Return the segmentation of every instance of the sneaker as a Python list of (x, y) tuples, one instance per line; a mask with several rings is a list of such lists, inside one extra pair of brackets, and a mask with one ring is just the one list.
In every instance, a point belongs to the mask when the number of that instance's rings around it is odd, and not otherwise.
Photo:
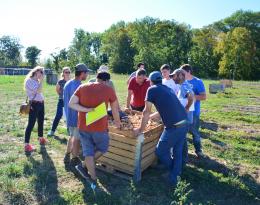
[(88, 181), (90, 184), (91, 189), (94, 191), (96, 190), (97, 186), (97, 180), (94, 180), (90, 178), (89, 177)]
[(53, 137), (54, 135), (54, 131), (50, 130), (47, 135), (47, 137)]
[(26, 144), (28, 145), (25, 145), (24, 150), (25, 148), (25, 152), (32, 152), (36, 150), (34, 146), (30, 144)]
[(205, 156), (202, 151), (201, 152), (197, 152), (196, 154), (199, 159), (201, 159), (205, 158)]
[(64, 162), (65, 164), (69, 164), (70, 162), (70, 153), (66, 153), (64, 157)]
[(78, 158), (80, 157), (75, 157), (70, 160), (70, 165), (74, 167), (82, 163), (80, 159)]
[(47, 143), (47, 139), (43, 138), (45, 137), (40, 137), (39, 140), (40, 145), (45, 145)]
[(78, 164), (80, 165), (75, 166), (76, 169), (83, 178), (89, 180), (91, 178), (89, 174), (88, 175), (88, 171), (86, 167), (82, 167), (84, 166), (82, 164)]

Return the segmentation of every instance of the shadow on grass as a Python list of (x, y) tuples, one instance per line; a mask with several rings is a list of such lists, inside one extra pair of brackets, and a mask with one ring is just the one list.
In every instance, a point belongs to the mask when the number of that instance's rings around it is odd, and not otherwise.
[[(191, 181), (192, 187), (195, 187), (195, 192), (204, 194), (208, 196), (214, 200), (215, 194), (218, 196), (223, 198), (223, 200), (231, 200), (230, 203), (226, 201), (221, 201), (220, 204), (252, 204), (260, 203), (260, 184), (258, 184), (252, 176), (248, 175), (239, 176), (237, 172), (234, 170), (229, 169), (229, 168), (213, 159), (206, 157), (208, 158), (198, 160), (194, 155), (189, 155), (189, 160), (191, 165), (194, 165), (194, 167), (188, 167), (185, 170), (184, 175), (187, 181)], [(207, 189), (210, 189), (211, 191), (207, 194)], [(214, 176), (213, 172), (215, 172), (217, 176)], [(253, 203), (248, 203), (248, 200), (252, 202)]]
[(56, 135), (52, 138), (60, 142), (61, 144), (65, 144), (66, 145), (68, 141), (65, 137), (61, 138), (60, 136), (56, 136)]
[(214, 132), (218, 131), (218, 124), (214, 122), (208, 122), (201, 120), (200, 119), (201, 128), (206, 129), (213, 131), (216, 131)]
[(58, 181), (56, 169), (53, 162), (46, 149), (45, 146), (41, 146), (40, 153), (42, 156), (42, 162), (35, 160), (32, 156), (28, 157), (28, 159), (32, 164), (32, 169), (29, 167), (25, 166), (24, 169), (24, 174), (28, 176), (35, 175), (34, 182), (33, 180), (37, 201), (41, 204), (54, 204), (65, 205), (69, 203), (65, 200), (65, 199), (61, 197), (59, 192), (58, 189)]

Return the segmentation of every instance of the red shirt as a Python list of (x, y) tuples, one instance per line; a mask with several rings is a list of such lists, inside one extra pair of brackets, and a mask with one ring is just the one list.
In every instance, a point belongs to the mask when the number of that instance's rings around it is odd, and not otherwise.
[(132, 90), (133, 92), (133, 93), (130, 104), (135, 107), (140, 107), (145, 106), (145, 101), (146, 93), (148, 89), (150, 86), (150, 81), (146, 79), (144, 81), (142, 85), (139, 85), (136, 81), (136, 77), (135, 77), (131, 79), (129, 84), (128, 86), (128, 90)]
[[(79, 87), (75, 92), (75, 94), (79, 99), (79, 104), (85, 107), (91, 108), (95, 108), (96, 107), (102, 103), (105, 102), (106, 106), (108, 106), (108, 102), (113, 103), (117, 98), (114, 90), (110, 87), (106, 85), (99, 83), (93, 83), (89, 84), (84, 84)], [(108, 123), (107, 116), (104, 117), (88, 126), (86, 124), (86, 113), (82, 112), (78, 112), (78, 128), (83, 131), (92, 132), (103, 132), (108, 130)]]

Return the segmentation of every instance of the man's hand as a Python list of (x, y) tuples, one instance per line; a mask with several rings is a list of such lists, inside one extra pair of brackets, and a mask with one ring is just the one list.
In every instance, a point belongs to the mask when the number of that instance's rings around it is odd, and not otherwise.
[(131, 113), (131, 109), (126, 107), (124, 110), (124, 113), (125, 111), (128, 115), (129, 114)]
[(86, 108), (85, 106), (85, 111), (86, 113), (92, 111), (94, 111), (94, 108)]
[(39, 81), (41, 84), (44, 78), (44, 75), (42, 74), (40, 74), (39, 79)]
[(134, 136), (137, 137), (141, 132), (140, 133), (140, 128), (134, 128), (133, 132), (134, 130)]

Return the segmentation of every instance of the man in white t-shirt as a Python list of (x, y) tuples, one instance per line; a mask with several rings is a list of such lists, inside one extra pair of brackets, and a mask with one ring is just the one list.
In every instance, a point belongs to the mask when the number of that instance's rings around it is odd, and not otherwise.
[(177, 95), (179, 90), (179, 86), (175, 83), (173, 79), (170, 78), (170, 66), (167, 64), (165, 64), (161, 66), (160, 70), (161, 72), (163, 77), (162, 84), (165, 85), (173, 90), (176, 95)]

